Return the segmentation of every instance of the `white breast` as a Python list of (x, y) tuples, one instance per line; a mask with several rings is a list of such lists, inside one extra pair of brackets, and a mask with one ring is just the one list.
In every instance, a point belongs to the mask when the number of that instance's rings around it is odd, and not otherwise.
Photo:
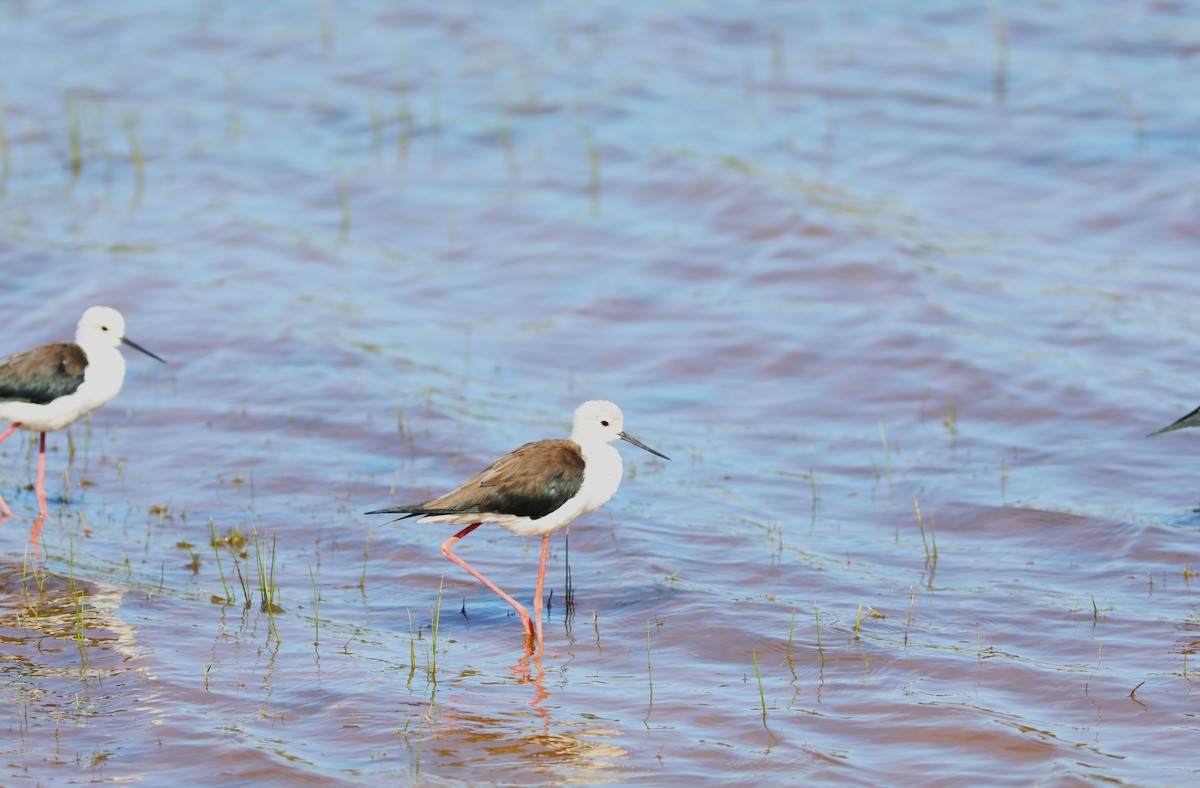
[(582, 500), (584, 509), (579, 514), (585, 514), (597, 510), (608, 502), (618, 490), (623, 474), (623, 464), (620, 454), (611, 444), (598, 444), (590, 447), (581, 446), (586, 468), (583, 482), (577, 498)]

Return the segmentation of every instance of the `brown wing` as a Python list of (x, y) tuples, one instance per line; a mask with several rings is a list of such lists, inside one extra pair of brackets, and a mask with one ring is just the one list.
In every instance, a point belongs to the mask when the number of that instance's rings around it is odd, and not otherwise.
[(14, 355), (0, 364), (0, 400), (28, 402), (38, 404), (46, 404), (58, 398), (73, 393), (82, 384), (87, 363), (86, 354), (77, 344), (69, 342), (54, 342)]
[(526, 444), (493, 463), (453, 492), (423, 503), (381, 510), (377, 513), (406, 513), (412, 516), (466, 513), (488, 513), (513, 515), (538, 519), (556, 510), (579, 491), (584, 475), (584, 460), (577, 444), (569, 440), (544, 440)]

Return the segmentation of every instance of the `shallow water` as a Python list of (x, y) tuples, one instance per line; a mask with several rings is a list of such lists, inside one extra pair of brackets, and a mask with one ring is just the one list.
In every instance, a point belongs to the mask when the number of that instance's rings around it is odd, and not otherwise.
[[(0, 525), (0, 698), (10, 707), (1, 748), (4, 780), (403, 782), (851, 783), (1186, 784), (1196, 777), (1197, 710), (1190, 698), (1200, 642), (1195, 580), (1200, 466), (1195, 433), (1143, 436), (1195, 407), (1197, 186), (1199, 3), (1003, 6), (931, 1), (888, 8), (769, 2), (412, 7), (356, 2), (71, 4), (33, 1), (0, 3), (0, 251), (6, 325), (0, 355), (68, 335), (85, 306), (106, 303), (124, 311), (130, 336), (169, 360), (166, 368), (131, 352), (125, 391), (89, 421), (50, 438), (51, 516), (31, 543), (35, 449), (19, 437), (0, 444), (0, 490), (18, 515)], [(622, 404), (629, 432), (674, 458), (669, 464), (626, 445), (626, 480), (611, 504), (553, 539), (545, 654), (530, 660), (510, 609), (437, 553), (447, 529), (360, 514), (444, 491), (522, 441), (565, 435), (577, 403), (602, 396)], [(463, 541), (459, 552), (524, 601), (532, 594), (537, 545), (488, 526)]]

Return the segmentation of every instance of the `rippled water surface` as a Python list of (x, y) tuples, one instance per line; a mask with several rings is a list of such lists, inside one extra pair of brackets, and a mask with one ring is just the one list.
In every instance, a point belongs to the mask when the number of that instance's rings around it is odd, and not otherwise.
[[(1144, 437), (1200, 403), (1197, 362), (1200, 3), (703, 3), (122, 2), (0, 1), (0, 356), (70, 333), (89, 304), (121, 308), (131, 337), (170, 360), (165, 368), (133, 352), (120, 398), (49, 442), (51, 515), (39, 530), (32, 490), (36, 451), (24, 432), (0, 445), (0, 490), (16, 514), (0, 526), (0, 697), (5, 705), (2, 781), (476, 782), (1189, 784), (1197, 778), (1200, 531), (1200, 441), (1189, 431)], [(629, 432), (674, 458), (668, 463), (625, 445), (626, 479), (612, 503), (552, 539), (545, 653), (530, 658), (511, 609), (438, 553), (449, 528), (361, 514), (445, 491), (520, 442), (567, 435), (572, 408), (592, 397), (620, 402)], [(532, 596), (538, 545), (488, 525), (461, 542), (460, 553), (523, 601)]]

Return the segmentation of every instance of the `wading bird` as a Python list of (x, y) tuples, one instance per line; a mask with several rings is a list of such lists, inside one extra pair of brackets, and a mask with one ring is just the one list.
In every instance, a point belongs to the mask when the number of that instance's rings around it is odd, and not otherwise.
[[(50, 342), (12, 356), (0, 363), (0, 418), (14, 422), (0, 436), (0, 443), (18, 428), (40, 433), (36, 493), (40, 515), (47, 515), (45, 485), (45, 456), (46, 432), (62, 429), (112, 400), (121, 390), (125, 373), (125, 362), (118, 348), (124, 343), (165, 364), (163, 359), (125, 337), (124, 319), (118, 311), (109, 307), (95, 306), (86, 310), (78, 323), (74, 342)], [(7, 518), (12, 513), (0, 496), (0, 509)]]
[[(664, 459), (670, 459), (624, 432), (622, 412), (616, 404), (606, 401), (587, 401), (576, 409), (569, 439), (550, 439), (528, 443), (500, 458), (456, 490), (426, 502), (374, 510), (366, 514), (398, 514), (423, 518), (418, 522), (445, 523), (468, 526), (442, 543), (441, 553), (482, 582), (517, 611), (527, 635), (535, 638), (539, 652), (542, 647), (542, 596), (550, 535), (583, 515), (596, 510), (608, 502), (618, 489), (623, 473), (622, 459), (612, 444), (621, 439)], [(516, 535), (543, 537), (532, 619), (527, 609), (452, 552), (453, 545), (485, 522), (494, 522)]]

